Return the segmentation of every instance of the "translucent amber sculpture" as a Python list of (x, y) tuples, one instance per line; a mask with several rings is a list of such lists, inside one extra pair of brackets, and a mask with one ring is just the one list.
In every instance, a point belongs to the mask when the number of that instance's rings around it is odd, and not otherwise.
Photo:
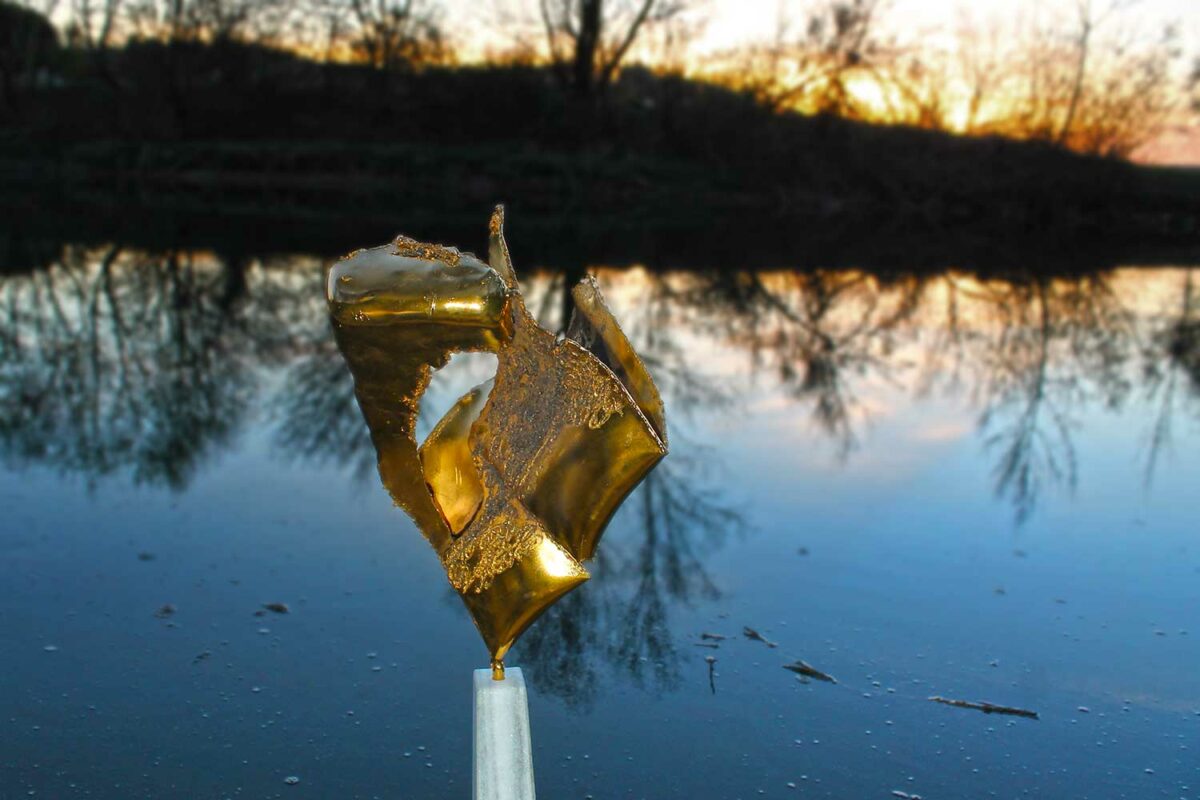
[[(502, 677), (502, 658), (518, 636), (551, 604), (589, 577), (581, 562), (592, 557), (605, 526), (621, 502), (667, 451), (663, 405), (651, 377), (609, 311), (594, 280), (586, 279), (572, 290), (576, 309), (564, 337), (541, 328), (525, 308), (503, 236), (503, 210), (497, 207), (490, 225), (489, 266), (468, 253), (399, 237), (390, 245), (354, 252), (331, 266), (326, 294), (338, 343), (354, 376), (357, 398), (377, 451), (380, 477), (396, 503), (408, 512), (439, 555), (451, 583), (466, 604), (490, 652), (497, 677)], [(462, 396), (418, 448), (415, 427), (420, 399), (434, 371), (461, 351), (495, 351), (499, 363), (495, 378)]]

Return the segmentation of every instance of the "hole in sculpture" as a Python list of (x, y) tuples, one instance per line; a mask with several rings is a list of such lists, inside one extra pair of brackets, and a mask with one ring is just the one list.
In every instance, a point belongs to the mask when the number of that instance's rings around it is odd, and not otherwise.
[(423, 445), (434, 428), (465, 394), (481, 384), (495, 377), (498, 363), (495, 353), (479, 352), (455, 353), (445, 366), (433, 372), (430, 382), (420, 401), (416, 431), (419, 445)]
[(447, 365), (433, 374), (429, 386), (421, 399), (419, 420), (429, 432), (423, 436), (420, 452), (425, 481), (435, 504), (453, 535), (461, 534), (474, 518), (482, 504), (484, 489), (471, 455), (469, 436), (471, 427), (486, 403), (498, 362), (494, 354), (456, 354)]

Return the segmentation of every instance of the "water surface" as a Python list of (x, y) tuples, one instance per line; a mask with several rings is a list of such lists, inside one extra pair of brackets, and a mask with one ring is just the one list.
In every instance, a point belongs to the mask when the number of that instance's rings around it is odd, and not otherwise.
[[(1200, 267), (979, 275), (953, 271), (661, 271), (593, 266), (614, 310), (656, 377), (667, 404), (673, 451), (614, 518), (588, 581), (526, 633), (509, 658), (529, 679), (536, 768), (542, 796), (611, 798), (962, 797), (1200, 797), (1200, 557), (1194, 504), (1200, 454)], [(470, 791), (470, 672), (487, 655), (432, 551), (378, 483), (369, 442), (324, 315), (320, 257), (293, 255), (232, 261), (210, 253), (67, 245), (44, 265), (0, 277), (0, 797), (467, 797)], [(569, 280), (552, 265), (525, 272), (528, 305), (552, 328), (563, 316)], [(487, 357), (456, 358), (427, 393), (428, 421), (494, 367)], [(1036, 709), (1038, 721), (931, 704), (931, 695)], [(781, 666), (800, 658), (839, 680), (805, 682)], [(743, 637), (747, 625), (778, 647)]]

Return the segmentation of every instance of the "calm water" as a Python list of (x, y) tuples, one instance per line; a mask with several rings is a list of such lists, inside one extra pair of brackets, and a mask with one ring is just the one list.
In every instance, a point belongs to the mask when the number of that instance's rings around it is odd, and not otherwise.
[[(509, 657), (529, 678), (538, 790), (544, 798), (892, 798), (894, 789), (926, 798), (1200, 798), (1200, 534), (1195, 523), (1200, 434), (1200, 268), (1118, 270), (1059, 279), (983, 279), (955, 273), (887, 279), (850, 271), (717, 274), (597, 269), (613, 309), (649, 362), (667, 401), (673, 453), (624, 506), (607, 533), (590, 581), (537, 622)], [(0, 798), (102, 798), (468, 798), (470, 791), (471, 673), (487, 656), (432, 551), (379, 485), (349, 379), (325, 323), (319, 257), (288, 256), (230, 266), (210, 255), (67, 246), (52, 266), (0, 276)], [(427, 394), (428, 419), (488, 372), (488, 357), (456, 358)], [(562, 314), (565, 280), (546, 270), (525, 275), (530, 304), (552, 326)], [(1036, 709), (1038, 721), (931, 704), (931, 695)], [(800, 657), (839, 682), (803, 682), (781, 666)], [(697, 647), (702, 632), (728, 636), (716, 649)], [(779, 646), (742, 637), (748, 625)], [(287, 603), (288, 615), (262, 610), (263, 603)]]

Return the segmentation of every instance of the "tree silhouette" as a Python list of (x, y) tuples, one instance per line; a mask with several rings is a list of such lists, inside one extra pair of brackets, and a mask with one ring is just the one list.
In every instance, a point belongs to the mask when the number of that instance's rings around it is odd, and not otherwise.
[(4, 0), (0, 0), (0, 114), (10, 110), (17, 102), (16, 92), (18, 81), (29, 81), (38, 71), (49, 63), (58, 50), (57, 34), (48, 18), (54, 6), (47, 6), (43, 12)]
[(551, 61), (562, 85), (569, 87), (578, 98), (588, 100), (607, 89), (634, 44), (646, 28), (661, 24), (681, 14), (688, 5), (687, 0), (537, 0)]

